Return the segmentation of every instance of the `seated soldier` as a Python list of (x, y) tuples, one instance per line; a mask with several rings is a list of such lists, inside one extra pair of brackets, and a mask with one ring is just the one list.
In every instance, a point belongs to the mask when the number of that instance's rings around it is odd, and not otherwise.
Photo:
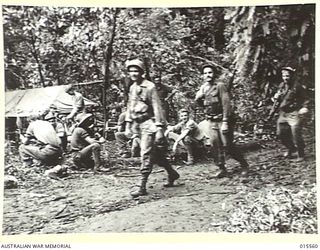
[(188, 110), (182, 108), (179, 113), (179, 118), (180, 122), (177, 125), (168, 127), (165, 133), (168, 139), (172, 139), (175, 141), (172, 150), (173, 155), (175, 155), (178, 144), (179, 144), (185, 147), (187, 151), (187, 165), (191, 165), (194, 164), (195, 152), (196, 148), (202, 143), (203, 136), (200, 131), (195, 121), (190, 118)]
[(48, 165), (54, 165), (58, 164), (61, 159), (62, 154), (61, 145), (61, 141), (53, 127), (48, 121), (39, 120), (39, 117), (32, 117), (29, 125), (26, 131), (25, 136), (21, 135), (20, 137), (23, 144), (19, 148), (19, 153), (22, 160), (25, 166), (31, 166), (34, 162), (34, 160), (39, 161), (43, 164)]
[(104, 142), (103, 136), (98, 139), (93, 135), (93, 131), (94, 119), (92, 114), (83, 113), (82, 115), (77, 115), (77, 125), (73, 131), (71, 138), (71, 150), (74, 163), (78, 168), (93, 168), (94, 171), (96, 171), (100, 168), (101, 162), (100, 156), (101, 152), (101, 147), (100, 143)]
[(54, 128), (61, 141), (61, 145), (64, 152), (66, 152), (67, 148), (67, 142), (68, 144), (67, 137), (67, 136), (64, 125), (60, 122), (58, 121), (56, 117), (53, 113), (49, 112), (45, 117), (45, 120), (51, 123), (51, 124)]

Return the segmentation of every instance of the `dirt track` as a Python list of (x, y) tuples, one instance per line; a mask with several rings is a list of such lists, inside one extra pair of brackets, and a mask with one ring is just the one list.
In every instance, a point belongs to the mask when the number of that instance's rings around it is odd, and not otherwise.
[[(239, 165), (229, 158), (227, 167), (232, 174), (230, 178), (216, 179), (209, 178), (218, 170), (209, 160), (203, 160), (193, 166), (178, 165), (174, 166), (181, 175), (176, 187), (170, 188), (161, 187), (167, 178), (165, 172), (156, 165), (148, 183), (148, 195), (133, 200), (128, 193), (139, 181), (139, 170), (138, 160), (133, 164), (128, 161), (121, 161), (109, 171), (95, 175), (92, 171), (82, 172), (72, 172), (65, 178), (58, 180), (51, 179), (43, 175), (41, 171), (31, 170), (25, 176), (18, 189), (6, 189), (4, 195), (4, 205), (3, 234), (64, 233), (91, 232), (202, 232), (215, 231), (215, 221), (226, 221), (236, 206), (249, 193), (254, 196), (270, 188), (283, 187), (293, 190), (299, 189), (301, 184), (306, 187), (313, 185), (316, 181), (314, 138), (310, 135), (307, 139), (307, 161), (302, 163), (286, 160), (281, 156), (284, 149), (274, 142), (266, 143), (265, 148), (246, 154), (251, 170), (248, 177), (238, 177)], [(18, 164), (17, 158), (12, 159), (11, 165)]]

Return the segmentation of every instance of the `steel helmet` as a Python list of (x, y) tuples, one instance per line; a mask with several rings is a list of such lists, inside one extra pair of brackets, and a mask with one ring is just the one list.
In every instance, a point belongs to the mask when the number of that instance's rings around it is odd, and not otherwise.
[(126, 63), (126, 67), (128, 71), (129, 69), (129, 67), (134, 66), (139, 68), (144, 72), (145, 72), (145, 68), (144, 64), (141, 60), (137, 59), (134, 59), (129, 61)]
[(211, 68), (214, 72), (215, 74), (219, 73), (219, 69), (214, 65), (209, 63), (206, 63), (202, 65), (201, 68), (201, 73), (203, 73), (204, 69), (208, 67), (209, 68)]
[(93, 115), (89, 113), (81, 113), (77, 115), (75, 119), (78, 124), (78, 126), (80, 126), (91, 119), (92, 123), (93, 121)]
[(44, 119), (48, 121), (56, 118), (50, 111), (45, 117)]
[(286, 66), (288, 67), (283, 67), (282, 66), (281, 71), (288, 71), (292, 73), (293, 73), (297, 70), (291, 67)]

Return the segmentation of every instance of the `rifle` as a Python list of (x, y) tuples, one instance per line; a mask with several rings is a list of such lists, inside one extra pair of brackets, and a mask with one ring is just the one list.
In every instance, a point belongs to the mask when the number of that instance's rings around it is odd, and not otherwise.
[(283, 99), (287, 94), (289, 90), (289, 87), (285, 92), (285, 93), (281, 91), (281, 89), (278, 90), (274, 97), (275, 100), (268, 116), (266, 120), (266, 122), (270, 121), (271, 119), (278, 110)]
[(274, 102), (272, 107), (266, 120), (265, 120), (266, 122), (270, 121), (279, 108), (280, 107), (280, 103), (281, 103), (279, 99), (281, 98), (277, 98)]

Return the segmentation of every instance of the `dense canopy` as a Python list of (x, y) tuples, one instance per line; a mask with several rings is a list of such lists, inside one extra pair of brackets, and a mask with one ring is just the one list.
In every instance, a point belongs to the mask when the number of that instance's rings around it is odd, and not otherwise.
[[(308, 90), (314, 89), (315, 35), (315, 4), (301, 5), (235, 7), (187, 8), (112, 8), (49, 7), (3, 6), (4, 54), (6, 89), (29, 88), (101, 80), (105, 82), (105, 92), (108, 96), (110, 83), (118, 85), (126, 78), (125, 61), (130, 58), (139, 57), (148, 65), (147, 78), (156, 71), (161, 72), (162, 81), (179, 91), (174, 98), (175, 109), (190, 104), (196, 90), (201, 84), (199, 69), (203, 63), (208, 62), (215, 64), (221, 72), (220, 79), (230, 84), (233, 92), (236, 111), (244, 122), (264, 113), (265, 100), (269, 99), (279, 80), (279, 67), (289, 65), (297, 69), (297, 79), (303, 83)], [(95, 91), (90, 93), (97, 101), (104, 102), (100, 85)]]

